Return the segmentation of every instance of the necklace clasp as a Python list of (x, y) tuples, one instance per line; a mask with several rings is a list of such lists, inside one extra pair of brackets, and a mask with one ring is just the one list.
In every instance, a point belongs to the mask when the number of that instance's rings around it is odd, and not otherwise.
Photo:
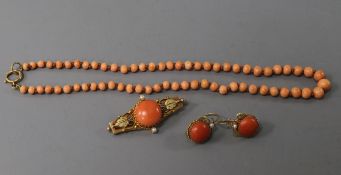
[(11, 65), (11, 70), (6, 74), (5, 83), (11, 84), (12, 88), (17, 89), (21, 88), (19, 83), (20, 83), (24, 77), (23, 70), (23, 68), (21, 64), (17, 62), (16, 62)]

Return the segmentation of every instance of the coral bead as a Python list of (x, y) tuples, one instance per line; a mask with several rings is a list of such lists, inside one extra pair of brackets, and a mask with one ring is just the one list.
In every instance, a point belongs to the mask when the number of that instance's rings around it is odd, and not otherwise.
[(212, 131), (208, 123), (203, 121), (197, 121), (193, 123), (192, 123), (188, 129), (188, 136), (193, 142), (198, 143), (203, 143), (207, 141), (211, 136)]
[(134, 110), (134, 116), (138, 124), (142, 125), (146, 127), (152, 127), (160, 123), (162, 114), (162, 111), (160, 106), (156, 101), (152, 100), (144, 100), (137, 104), (137, 105)]
[(238, 126), (238, 132), (240, 136), (245, 137), (251, 137), (257, 134), (259, 128), (259, 124), (256, 118), (256, 117), (249, 115), (245, 117), (240, 121), (240, 122)]

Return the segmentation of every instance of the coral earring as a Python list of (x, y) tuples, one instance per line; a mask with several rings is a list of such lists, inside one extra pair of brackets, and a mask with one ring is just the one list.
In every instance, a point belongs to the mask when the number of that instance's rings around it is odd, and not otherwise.
[(160, 106), (156, 101), (152, 100), (143, 100), (139, 104), (138, 103), (134, 109), (134, 116), (136, 120), (137, 123), (143, 126), (147, 127), (151, 127), (155, 126), (161, 122), (162, 111)]
[(238, 132), (239, 136), (246, 137), (251, 137), (257, 134), (259, 128), (259, 124), (255, 116), (250, 115), (246, 115), (239, 123), (238, 128)]
[(193, 122), (188, 129), (187, 135), (193, 142), (198, 143), (203, 143), (207, 141), (211, 136), (212, 130), (207, 122), (198, 120), (198, 121)]

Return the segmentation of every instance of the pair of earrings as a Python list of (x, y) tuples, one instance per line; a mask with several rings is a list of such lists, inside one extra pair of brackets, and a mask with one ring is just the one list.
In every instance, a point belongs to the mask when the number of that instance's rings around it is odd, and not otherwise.
[[(161, 99), (156, 100), (148, 99), (141, 95), (138, 102), (127, 112), (124, 114), (119, 116), (108, 124), (107, 130), (115, 135), (126, 132), (138, 130), (150, 130), (153, 134), (158, 132), (157, 126), (159, 125), (167, 118), (172, 114), (176, 112), (184, 106), (184, 99), (177, 97), (168, 97)], [(211, 136), (213, 129), (216, 125), (224, 125), (233, 129), (235, 135), (245, 137), (252, 137), (257, 133), (259, 126), (257, 119), (254, 116), (242, 113), (237, 114), (237, 119), (228, 119), (224, 120), (220, 119), (217, 114), (210, 113), (203, 116), (192, 122), (189, 126), (187, 130), (187, 137), (196, 143), (203, 143), (207, 141)]]
[(220, 119), (219, 114), (209, 113), (191, 122), (188, 128), (186, 133), (188, 138), (194, 142), (197, 143), (203, 143), (209, 140), (215, 127), (219, 125), (225, 126), (233, 129), (233, 132), (235, 136), (250, 138), (256, 135), (259, 129), (259, 123), (256, 117), (252, 115), (244, 113), (237, 113), (236, 118), (237, 119)]

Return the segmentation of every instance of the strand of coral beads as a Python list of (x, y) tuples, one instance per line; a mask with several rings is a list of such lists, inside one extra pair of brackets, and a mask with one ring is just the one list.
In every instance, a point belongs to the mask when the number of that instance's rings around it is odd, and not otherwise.
[(226, 84), (219, 84), (216, 82), (212, 82), (205, 79), (179, 82), (173, 82), (165, 81), (152, 85), (128, 84), (113, 81), (103, 82), (76, 83), (72, 85), (66, 85), (62, 86), (58, 85), (53, 86), (49, 85), (30, 86), (20, 85), (20, 92), (24, 94), (26, 93), (33, 94), (59, 94), (63, 93), (68, 94), (74, 92), (84, 92), (102, 90), (100, 91), (111, 90), (125, 91), (128, 93), (147, 94), (158, 93), (164, 90), (174, 90), (172, 91), (207, 89), (225, 95), (231, 92), (247, 92), (253, 95), (258, 94), (265, 96), (268, 95), (275, 97), (279, 96), (285, 98), (291, 97), (308, 99), (312, 97), (316, 99), (321, 99), (327, 91), (331, 89), (331, 82), (327, 79), (323, 70), (316, 70), (311, 67), (307, 67), (286, 65), (276, 65), (269, 67), (252, 66), (248, 64), (243, 65), (237, 64), (231, 64), (227, 62), (223, 63), (213, 63), (206, 61), (202, 62), (196, 61), (195, 62), (189, 61), (184, 62), (180, 61), (175, 62), (171, 61), (145, 64), (145, 63), (127, 65), (109, 64), (93, 61), (91, 62), (78, 60), (66, 61), (46, 61), (42, 60), (37, 62), (22, 63), (22, 67), (24, 71), (34, 70), (38, 68), (61, 69), (70, 69), (74, 68), (87, 70), (91, 69), (96, 70), (116, 72), (121, 72), (122, 74), (142, 72), (148, 71), (152, 72), (159, 71), (179, 71), (183, 70), (190, 71), (205, 71), (224, 72), (243, 73), (247, 75), (252, 75), (256, 77), (264, 76), (269, 77), (275, 75), (287, 75), (302, 76), (313, 79), (317, 82), (316, 87), (294, 87), (290, 88), (286, 87), (279, 87), (263, 85), (259, 86), (252, 84), (248, 84), (244, 82), (237, 82), (233, 81)]

